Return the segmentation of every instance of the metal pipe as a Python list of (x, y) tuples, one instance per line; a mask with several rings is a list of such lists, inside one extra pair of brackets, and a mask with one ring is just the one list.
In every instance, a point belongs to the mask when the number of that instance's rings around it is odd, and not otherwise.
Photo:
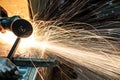
[(14, 55), (19, 44), (20, 40), (20, 38), (17, 38), (15, 42), (10, 51), (7, 57), (7, 58), (12, 59), (12, 58)]

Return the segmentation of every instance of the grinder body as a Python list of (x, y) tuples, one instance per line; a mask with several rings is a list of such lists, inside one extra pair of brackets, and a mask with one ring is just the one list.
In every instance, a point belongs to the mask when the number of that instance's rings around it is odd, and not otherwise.
[(32, 25), (31, 26), (30, 22), (26, 21), (28, 20), (23, 19), (19, 16), (14, 16), (10, 17), (1, 17), (0, 19), (0, 23), (3, 29), (5, 30), (9, 30), (13, 32), (17, 37), (24, 38), (28, 37), (32, 34), (33, 30)]

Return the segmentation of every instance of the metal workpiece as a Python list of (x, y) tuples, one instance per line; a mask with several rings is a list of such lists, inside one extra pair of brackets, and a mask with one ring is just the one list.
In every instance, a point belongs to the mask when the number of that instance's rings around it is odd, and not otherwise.
[(12, 58), (14, 55), (16, 51), (16, 50), (18, 47), (20, 40), (20, 38), (17, 38), (10, 51), (7, 57), (7, 58), (12, 59)]
[(35, 80), (37, 73), (38, 73), (38, 69), (33, 67), (27, 67), (17, 66), (18, 69), (22, 76), (17, 80)]
[(12, 62), (16, 65), (18, 66), (22, 66), (26, 67), (24, 66), (29, 67), (27, 66), (32, 67), (55, 67), (57, 63), (58, 62), (54, 59), (44, 59), (30, 58), (12, 58)]

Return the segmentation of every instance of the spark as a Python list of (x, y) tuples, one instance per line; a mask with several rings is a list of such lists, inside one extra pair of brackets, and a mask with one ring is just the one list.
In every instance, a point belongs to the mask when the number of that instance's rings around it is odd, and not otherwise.
[(115, 77), (119, 78), (120, 68), (120, 57), (116, 55), (112, 55), (108, 54), (105, 53), (103, 55), (102, 53), (98, 52), (91, 52), (85, 51), (81, 49), (77, 49), (70, 47), (64, 47), (59, 45), (53, 44), (47, 44), (49, 45), (45, 48), (49, 51), (53, 53), (54, 53), (54, 55), (62, 57), (64, 59), (69, 62), (75, 62), (72, 64), (77, 65), (81, 65), (88, 68), (89, 69), (94, 71), (100, 74), (109, 75), (107, 76)]
[[(49, 38), (48, 40), (46, 44), (45, 42), (46, 53), (48, 50), (48, 55), (49, 53), (49, 52), (55, 55), (60, 57), (65, 60), (69, 62), (74, 62), (71, 64), (77, 65), (81, 65), (99, 74), (104, 75), (110, 78), (119, 78), (120, 68), (119, 66), (120, 62), (120, 57), (117, 55), (112, 55), (118, 51), (116, 49), (107, 39), (103, 38), (108, 36), (102, 36), (96, 35), (96, 34), (86, 30), (80, 29), (73, 29), (67, 30), (59, 28), (56, 27), (58, 26), (51, 25), (49, 26), (44, 27), (46, 28), (40, 29), (37, 30), (43, 31), (44, 29), (48, 29), (45, 27), (48, 27), (49, 29), (47, 31), (46, 37), (45, 35), (44, 37), (48, 38), (48, 36), (49, 34)], [(108, 51), (113, 54), (110, 54), (107, 53)], [(39, 38), (42, 35), (38, 35)], [(95, 40), (91, 40), (94, 39), (95, 37)], [(79, 71), (78, 73), (80, 73)], [(119, 55), (119, 52), (118, 53)]]

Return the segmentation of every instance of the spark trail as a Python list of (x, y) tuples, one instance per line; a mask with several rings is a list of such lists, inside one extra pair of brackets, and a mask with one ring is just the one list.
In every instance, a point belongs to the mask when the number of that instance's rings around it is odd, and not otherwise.
[(119, 62), (120, 64), (120, 57), (115, 55), (113, 56), (109, 54), (103, 53), (99, 53), (99, 55), (96, 51), (96, 53), (94, 52), (90, 52), (78, 49), (71, 48), (67, 47), (61, 47), (57, 45), (48, 45), (47, 50), (64, 59), (69, 62), (75, 62), (72, 64), (79, 65), (77, 66), (81, 65), (99, 74), (108, 76), (110, 78), (116, 79), (118, 78), (119, 80), (120, 76), (120, 67)]
[[(35, 29), (34, 36), (31, 37), (25, 40), (21, 43), (21, 47), (20, 50), (18, 51), (22, 54), (26, 53), (28, 54), (24, 54), (30, 57), (35, 57), (39, 58), (45, 53), (47, 53), (49, 55), (53, 55), (61, 58), (64, 64), (64, 61), (72, 62), (76, 68), (75, 67), (75, 71), (79, 74), (83, 75), (87, 78), (91, 80), (93, 75), (95, 76), (94, 77), (93, 79), (105, 79), (101, 77), (103, 75), (107, 77), (107, 79), (119, 79), (120, 77), (120, 62), (119, 49), (117, 49), (119, 45), (116, 44), (120, 42), (116, 42), (116, 41), (111, 42), (111, 40), (106, 40), (106, 38), (113, 39), (114, 39), (114, 37), (102, 36), (96, 35), (100, 32), (96, 32), (97, 34), (94, 33), (90, 31), (81, 29), (67, 29), (61, 28), (57, 26), (51, 25), (47, 26), (43, 25), (36, 23), (38, 24), (34, 24)], [(83, 66), (92, 71), (96, 73), (94, 74), (90, 77), (87, 76), (89, 75), (82, 74), (82, 71), (80, 67), (78, 66)], [(96, 74), (102, 75), (101, 76), (96, 76)], [(26, 45), (24, 45), (22, 44), (26, 43)], [(21, 48), (23, 47), (25, 47), (25, 49)], [(81, 78), (79, 76), (78, 80)], [(55, 57), (54, 57), (52, 58), (57, 58)], [(70, 65), (68, 64), (67, 64), (65, 65)], [(29, 47), (28, 45), (29, 43)], [(41, 21), (40, 22), (41, 24)], [(80, 26), (80, 23), (79, 24)], [(36, 54), (33, 54), (34, 53)]]
[[(115, 41), (111, 42), (111, 40), (106, 40), (106, 38), (113, 39), (114, 39), (114, 37), (102, 36), (97, 35), (98, 33), (98, 31), (96, 35), (94, 31), (94, 33), (90, 31), (81, 29), (67, 29), (61, 28), (57, 26), (52, 25), (46, 26), (44, 25), (43, 27), (42, 25), (37, 23), (38, 24), (34, 24), (34, 30), (35, 30), (33, 35), (27, 39), (22, 41), (19, 47), (18, 53), (23, 57), (22, 55), (24, 54), (26, 56), (31, 57), (35, 57), (40, 58), (42, 54), (46, 53), (49, 55), (53, 55), (61, 58), (62, 59), (71, 63), (76, 67), (75, 70), (78, 74), (84, 75), (84, 76), (89, 79), (91, 78), (84, 74), (80, 74), (82, 73), (82, 69), (78, 66), (83, 66), (97, 74), (106, 76), (109, 79), (120, 79), (120, 62), (119, 49), (116, 48), (120, 45), (117, 45), (118, 42)], [(11, 35), (9, 33), (8, 37), (11, 36), (12, 38), (12, 39), (16, 38), (12, 34)], [(7, 34), (5, 39), (4, 35), (3, 37), (0, 37), (4, 40), (2, 41), (5, 41), (7, 37)], [(102, 79), (104, 78), (96, 76), (96, 80), (97, 79)], [(78, 77), (78, 80), (81, 78), (79, 77)], [(10, 43), (10, 41), (7, 42)], [(94, 74), (93, 74), (94, 76), (96, 75)], [(95, 77), (93, 78), (94, 80), (95, 78)], [(57, 57), (52, 57), (55, 58)], [(70, 64), (65, 64), (68, 65)], [(63, 62), (64, 64), (64, 61)]]
[[(120, 77), (120, 58), (119, 53), (120, 55), (119, 49), (117, 49), (118, 45), (115, 45), (115, 44), (119, 43), (115, 41), (114, 44), (114, 45), (108, 40), (104, 39), (107, 38), (112, 38), (114, 37), (102, 36), (96, 35), (96, 34), (86, 30), (80, 29), (70, 29), (66, 30), (61, 28), (59, 28), (56, 26), (50, 25), (52, 26), (45, 26), (46, 30), (39, 29), (38, 28), (39, 32), (43, 31), (47, 32), (47, 39), (45, 49), (45, 53), (51, 54), (59, 57), (65, 60), (77, 66), (78, 66), (76, 72), (80, 73), (78, 74), (82, 73), (80, 67), (79, 67), (80, 65), (85, 67), (90, 70), (96, 73), (96, 74), (103, 75), (107, 77), (109, 78), (107, 79), (119, 79)], [(100, 77), (95, 78), (95, 77), (92, 79), (102, 79), (104, 78)], [(91, 78), (84, 74), (81, 75), (87, 76), (85, 77), (89, 79)], [(81, 78), (79, 76), (78, 80)], [(39, 34), (39, 37), (41, 40), (40, 36)], [(68, 65), (67, 63), (66, 65)], [(93, 75), (95, 76), (95, 74)]]
[[(106, 79), (107, 80), (119, 80), (120, 78), (120, 38), (119, 34), (120, 30), (120, 24), (119, 19), (120, 19), (119, 15), (120, 13), (118, 10), (120, 7), (119, 5), (120, 3), (118, 0), (99, 0), (101, 1), (92, 0), (42, 0), (38, 1), (34, 0), (29, 0), (29, 3), (31, 12), (31, 16), (33, 16), (33, 21), (38, 24), (34, 24), (35, 28), (35, 36), (37, 44), (32, 45), (33, 49), (28, 53), (38, 53), (37, 55), (41, 53), (45, 53), (51, 56), (52, 57), (57, 59), (67, 65), (71, 66), (64, 61), (66, 61), (72, 64), (74, 64), (72, 68), (78, 73), (78, 80), (102, 80)], [(62, 68), (60, 72), (64, 72)], [(42, 46), (44, 42), (45, 46)], [(69, 77), (68, 74), (67, 77)], [(55, 79), (58, 80), (58, 78)], [(40, 20), (42, 21), (37, 21)]]

